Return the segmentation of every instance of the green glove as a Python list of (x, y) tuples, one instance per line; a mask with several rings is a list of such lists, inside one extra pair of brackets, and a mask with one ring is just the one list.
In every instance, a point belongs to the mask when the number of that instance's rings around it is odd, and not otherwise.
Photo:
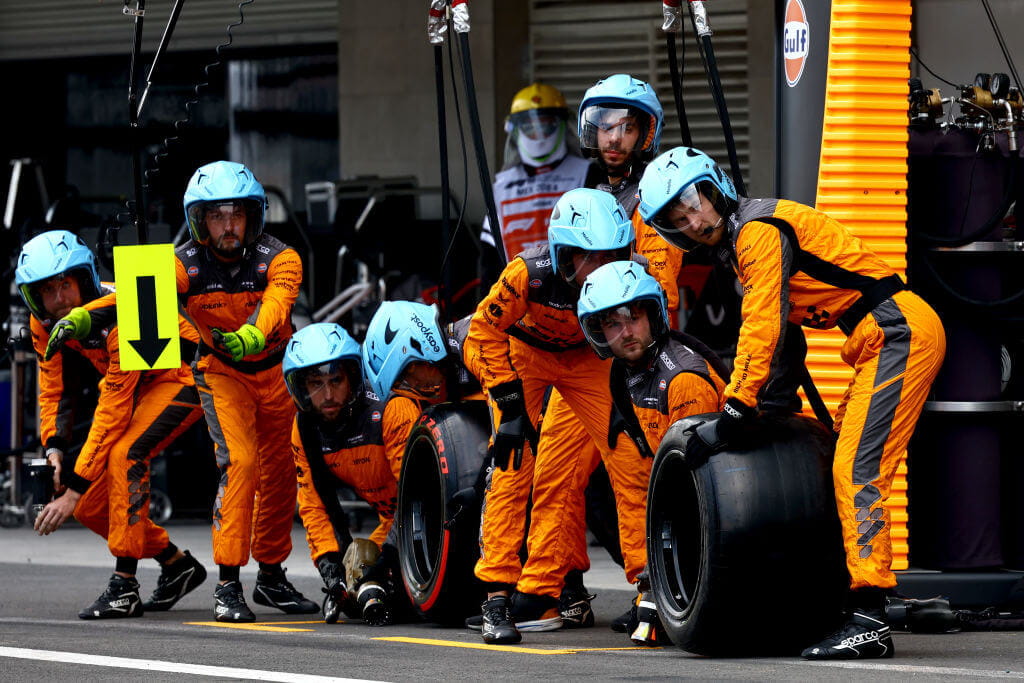
[(238, 362), (247, 356), (261, 352), (265, 346), (266, 340), (262, 332), (252, 324), (243, 324), (236, 332), (220, 334), (218, 342), (231, 356), (233, 361)]
[(44, 355), (44, 360), (50, 360), (63, 346), (69, 339), (81, 340), (88, 336), (91, 329), (91, 318), (89, 312), (84, 307), (75, 307), (64, 317), (58, 320), (51, 331)]

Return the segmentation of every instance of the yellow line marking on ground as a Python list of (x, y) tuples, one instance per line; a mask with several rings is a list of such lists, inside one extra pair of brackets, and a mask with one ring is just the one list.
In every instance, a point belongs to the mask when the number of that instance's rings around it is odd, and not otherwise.
[(315, 629), (303, 628), (293, 628), (277, 626), (274, 624), (285, 623), (319, 623), (317, 622), (274, 622), (252, 623), (225, 623), (213, 621), (205, 621), (201, 622), (184, 622), (185, 625), (205, 626), (253, 631), (276, 632), (301, 632), (312, 631)]
[(654, 648), (640, 647), (585, 648), (557, 649), (545, 649), (524, 647), (508, 645), (491, 645), (483, 643), (470, 643), (444, 640), (395, 636), (396, 637), (383, 637), (373, 638), (376, 640), (461, 648), (543, 655), (556, 655), (575, 654), (581, 652), (621, 650), (646, 650)]

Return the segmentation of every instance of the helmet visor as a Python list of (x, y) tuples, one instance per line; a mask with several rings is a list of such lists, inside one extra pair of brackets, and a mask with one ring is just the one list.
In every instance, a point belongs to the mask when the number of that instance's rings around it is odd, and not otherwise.
[(510, 115), (509, 121), (518, 133), (532, 140), (543, 140), (556, 135), (559, 131), (560, 124), (565, 120), (565, 116), (556, 110), (548, 109), (534, 109), (520, 112)]
[(413, 361), (407, 365), (392, 388), (395, 394), (416, 400), (424, 400), (431, 403), (438, 403), (445, 400), (446, 392), (445, 371), (441, 364), (419, 361)]
[(700, 194), (697, 189), (695, 184), (691, 184), (686, 187), (660, 211), (651, 220), (651, 226), (664, 238), (685, 251), (690, 251), (702, 245), (693, 238), (702, 232), (704, 227), (704, 219)]
[(632, 248), (630, 244), (617, 249), (607, 250), (588, 251), (577, 247), (562, 247), (557, 250), (558, 268), (566, 280), (570, 282), (581, 280), (601, 266), (612, 262), (629, 260), (632, 255)]
[(586, 318), (585, 327), (589, 341), (600, 351), (605, 351), (604, 356), (611, 355), (612, 347), (616, 345), (620, 346), (636, 342), (645, 348), (652, 343), (651, 326), (652, 316), (657, 316), (656, 304), (648, 300), (628, 302), (613, 308), (603, 310)]
[(189, 206), (187, 219), (193, 238), (200, 244), (208, 244), (211, 240), (211, 227), (215, 235), (222, 235), (227, 231), (233, 233), (241, 227), (239, 240), (244, 247), (252, 244), (262, 232), (263, 218), (263, 203), (257, 200), (248, 198), (200, 202)]
[[(303, 368), (288, 374), (286, 380), (290, 392), (301, 410), (308, 411), (316, 405), (321, 409), (339, 408), (350, 403), (358, 395), (361, 382), (361, 374), (358, 362), (349, 359), (333, 361), (319, 365)], [(323, 398), (329, 387), (334, 394), (326, 403)], [(347, 386), (347, 392), (342, 389), (342, 385)]]
[(584, 109), (581, 116), (581, 145), (586, 148), (604, 151), (618, 151), (627, 153), (646, 149), (649, 130), (648, 120), (650, 117), (633, 108), (616, 105), (606, 105), (596, 104)]

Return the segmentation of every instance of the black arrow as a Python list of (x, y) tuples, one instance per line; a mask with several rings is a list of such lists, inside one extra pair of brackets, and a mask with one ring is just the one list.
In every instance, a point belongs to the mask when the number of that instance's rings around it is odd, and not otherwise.
[(136, 351), (151, 368), (163, 352), (171, 338), (158, 338), (158, 332), (155, 276), (138, 276), (137, 281), (137, 290), (140, 330), (140, 340), (129, 340), (129, 342)]

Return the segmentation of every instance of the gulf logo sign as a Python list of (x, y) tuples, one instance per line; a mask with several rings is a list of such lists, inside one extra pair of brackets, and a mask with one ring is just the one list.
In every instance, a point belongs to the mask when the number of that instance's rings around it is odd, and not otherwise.
[(784, 68), (787, 83), (789, 87), (796, 87), (803, 73), (809, 52), (809, 26), (806, 13), (801, 0), (787, 0), (785, 10), (783, 32), (782, 31)]

